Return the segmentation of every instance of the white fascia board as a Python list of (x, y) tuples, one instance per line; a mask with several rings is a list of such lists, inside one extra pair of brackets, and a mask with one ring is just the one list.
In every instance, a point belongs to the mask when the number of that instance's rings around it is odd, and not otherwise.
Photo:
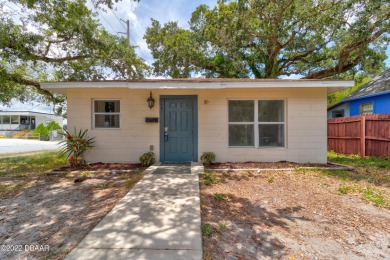
[(328, 88), (328, 92), (333, 92), (333, 91), (354, 86), (354, 81), (302, 81), (298, 80), (294, 81), (291, 80), (287, 81), (252, 81), (254, 82), (246, 81), (239, 81), (203, 82), (157, 82), (153, 82), (149, 81), (141, 82), (65, 82), (41, 83), (42, 88), (56, 92), (62, 93), (66, 93), (66, 89), (83, 88), (117, 88), (140, 89), (219, 89), (242, 88), (318, 88)]

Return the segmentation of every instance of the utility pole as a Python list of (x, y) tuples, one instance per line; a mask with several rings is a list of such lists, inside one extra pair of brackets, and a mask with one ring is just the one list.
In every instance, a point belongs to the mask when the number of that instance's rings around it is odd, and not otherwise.
[(127, 29), (126, 33), (122, 32), (120, 32), (118, 33), (125, 34), (127, 35), (128, 42), (130, 46), (131, 45), (130, 42), (130, 25), (129, 20), (125, 20), (127, 21), (120, 19), (120, 21), (126, 24), (127, 28)]

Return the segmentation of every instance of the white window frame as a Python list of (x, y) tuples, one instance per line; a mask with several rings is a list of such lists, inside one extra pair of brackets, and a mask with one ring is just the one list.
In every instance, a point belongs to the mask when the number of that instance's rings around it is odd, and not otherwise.
[[(92, 99), (92, 129), (101, 130), (116, 130), (121, 129), (121, 119), (122, 103), (120, 99)], [(119, 127), (96, 127), (95, 122), (95, 115), (119, 115)], [(120, 112), (95, 112), (95, 101), (103, 101), (108, 102), (119, 101), (119, 104)]]
[[(287, 100), (284, 98), (280, 99), (274, 98), (267, 99), (227, 99), (227, 114), (228, 112), (227, 119), (228, 123), (227, 136), (228, 148), (247, 148), (268, 149), (283, 149), (287, 148), (287, 129), (286, 125), (287, 117)], [(258, 107), (259, 101), (283, 101), (284, 109), (284, 122), (259, 122), (258, 117)], [(278, 125), (283, 124), (284, 130), (284, 146), (259, 146), (259, 132), (258, 128), (261, 124), (265, 125), (266, 124), (271, 125), (273, 124)], [(252, 124), (254, 127), (254, 146), (233, 146), (229, 145), (229, 125), (240, 125), (238, 124), (244, 125), (248, 125)], [(229, 101), (254, 101), (254, 122), (229, 122)]]
[[(359, 111), (360, 109), (360, 115), (371, 114), (373, 114), (374, 110), (374, 106), (373, 102), (367, 102), (369, 103), (360, 104)], [(363, 113), (363, 109), (361, 108), (364, 106), (366, 106), (369, 105), (371, 106), (371, 112), (369, 113)]]

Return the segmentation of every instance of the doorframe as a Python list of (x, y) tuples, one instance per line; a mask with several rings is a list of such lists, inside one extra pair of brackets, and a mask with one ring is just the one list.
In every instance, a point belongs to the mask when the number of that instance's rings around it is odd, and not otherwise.
[(183, 98), (188, 99), (188, 98), (192, 99), (193, 103), (193, 126), (194, 130), (193, 135), (193, 156), (192, 161), (197, 162), (198, 160), (198, 96), (196, 95), (160, 95), (159, 101), (160, 107), (160, 126), (159, 130), (160, 146), (160, 162), (164, 162), (165, 160), (165, 149), (164, 144), (165, 146), (164, 137), (164, 128), (165, 116), (164, 109), (165, 99), (176, 98), (174, 99)]

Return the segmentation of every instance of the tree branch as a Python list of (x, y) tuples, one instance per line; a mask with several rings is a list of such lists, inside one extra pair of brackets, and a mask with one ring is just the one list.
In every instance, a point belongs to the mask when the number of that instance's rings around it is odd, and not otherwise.
[(20, 75), (14, 73), (12, 74), (7, 74), (6, 76), (9, 81), (13, 81), (15, 83), (26, 86), (31, 86), (37, 89), (39, 93), (43, 94), (44, 95), (50, 99), (52, 101), (56, 103), (62, 102), (63, 101), (59, 99), (54, 96), (53, 93), (47, 90), (41, 88), (41, 86), (39, 82), (32, 80), (31, 80), (24, 78)]

